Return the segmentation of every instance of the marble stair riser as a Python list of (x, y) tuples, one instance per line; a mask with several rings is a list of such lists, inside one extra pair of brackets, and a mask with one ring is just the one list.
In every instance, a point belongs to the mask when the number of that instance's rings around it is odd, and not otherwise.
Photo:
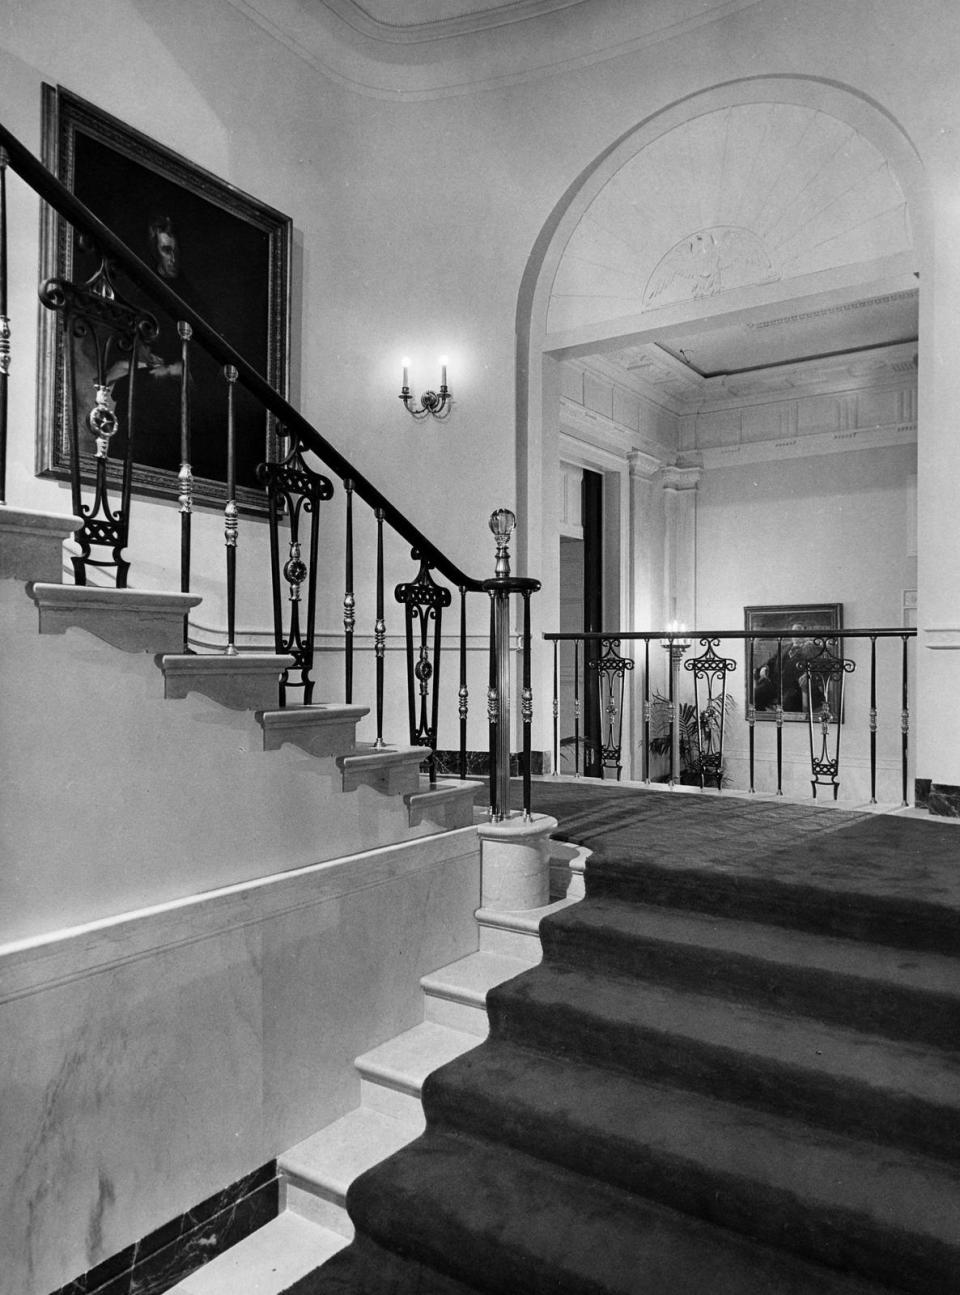
[[(540, 987), (554, 972), (544, 965), (521, 982), (492, 991), (488, 1004), (492, 1036), (548, 1052), (625, 1070), (635, 1076), (668, 1083), (857, 1136), (869, 1137), (882, 1128), (884, 1141), (920, 1153), (960, 1164), (960, 1085), (951, 1101), (935, 1101), (895, 1087), (874, 1085), (853, 1075), (837, 1077), (817, 1068), (816, 1050), (807, 1038), (793, 1044), (787, 1040), (782, 1057), (760, 1055), (750, 1045), (749, 1032), (739, 1034), (733, 1021), (722, 1045), (630, 1014), (585, 1009), (568, 1001), (569, 983), (540, 996), (533, 989), (535, 977)], [(558, 1005), (566, 1000), (562, 1029), (558, 1029)], [(806, 1056), (803, 1065), (785, 1055)], [(896, 1057), (898, 1045), (891, 1045), (891, 1056)], [(718, 999), (716, 1012), (724, 1011)]]
[[(592, 1177), (754, 1239), (838, 1269), (860, 1272), (918, 1295), (953, 1295), (960, 1266), (960, 1239), (943, 1213), (960, 1212), (960, 1181), (932, 1162), (836, 1137), (824, 1153), (822, 1132), (811, 1145), (801, 1127), (769, 1119), (767, 1137), (757, 1114), (707, 1100), (680, 1096), (591, 1065), (573, 1065), (493, 1041), (435, 1073), (424, 1084), (423, 1103), (430, 1127), (495, 1141), (576, 1172), (588, 1165)], [(789, 1167), (778, 1173), (785, 1138), (793, 1150)], [(727, 1139), (711, 1138), (710, 1124), (726, 1124)], [(692, 1116), (700, 1119), (707, 1131), (698, 1146)], [(939, 1230), (926, 1216), (938, 1211)], [(861, 1184), (872, 1174), (873, 1194)], [(632, 1122), (623, 1120), (623, 1111), (637, 1112)], [(816, 1190), (829, 1175), (829, 1191)], [(845, 1194), (844, 1181), (857, 1184)], [(742, 1153), (747, 1142), (753, 1158)]]
[[(693, 939), (682, 942), (629, 930), (629, 920), (618, 930), (588, 919), (589, 900), (574, 911), (545, 921), (542, 936), (545, 959), (555, 965), (588, 969), (597, 973), (633, 977), (679, 989), (689, 989), (866, 1032), (948, 1048), (960, 1035), (960, 964), (939, 959), (934, 968), (944, 983), (940, 989), (906, 985), (895, 980), (899, 963), (921, 955), (895, 953), (887, 961), (886, 978), (869, 977), (870, 968), (855, 947), (848, 955), (842, 943), (827, 952), (837, 966), (817, 966), (785, 955), (775, 961), (751, 953), (750, 923), (739, 929), (739, 948), (709, 948)], [(806, 950), (802, 939), (792, 938), (800, 955)], [(738, 933), (732, 932), (731, 946)]]

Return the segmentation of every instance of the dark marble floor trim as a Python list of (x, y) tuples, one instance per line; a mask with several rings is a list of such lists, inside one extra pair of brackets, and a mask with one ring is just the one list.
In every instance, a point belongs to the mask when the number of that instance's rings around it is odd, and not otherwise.
[(949, 785), (932, 783), (927, 800), (927, 805), (931, 815), (936, 816), (956, 818), (960, 817), (960, 786)]
[(276, 1162), (272, 1161), (247, 1175), (66, 1285), (51, 1295), (161, 1295), (192, 1272), (277, 1216), (279, 1209), (279, 1185)]

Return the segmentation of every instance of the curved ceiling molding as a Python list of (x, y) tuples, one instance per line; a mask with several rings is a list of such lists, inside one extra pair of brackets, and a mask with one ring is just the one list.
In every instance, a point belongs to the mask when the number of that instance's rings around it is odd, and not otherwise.
[(793, 279), (821, 271), (892, 258), (913, 248), (905, 194), (883, 154), (855, 128), (816, 108), (789, 103), (753, 102), (716, 110), (676, 126), (640, 150), (608, 181), (581, 217), (560, 260), (550, 299), (547, 331), (557, 333), (719, 295), (735, 289)]
[(255, 0), (227, 0), (233, 7), (322, 75), (362, 94), (394, 100), (426, 100), (513, 84), (599, 62), (669, 39), (761, 2), (757, 0), (644, 0), (643, 4), (626, 4), (618, 0), (403, 0)]

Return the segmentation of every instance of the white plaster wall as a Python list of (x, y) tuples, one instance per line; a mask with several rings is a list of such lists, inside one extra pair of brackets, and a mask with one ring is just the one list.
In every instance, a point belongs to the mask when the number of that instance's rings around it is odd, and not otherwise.
[[(865, 452), (853, 452), (704, 472), (697, 498), (697, 626), (705, 629), (742, 628), (744, 606), (823, 602), (842, 603), (844, 628), (896, 627), (902, 623), (903, 590), (911, 588), (915, 570), (910, 533), (912, 474), (915, 469), (915, 448), (904, 446)], [(841, 797), (846, 801), (863, 801), (869, 797), (869, 647), (848, 642), (843, 652), (858, 663), (847, 681), (841, 752)], [(878, 800), (900, 803), (900, 639), (878, 643)], [(727, 644), (721, 650), (739, 663), (729, 682), (737, 710), (724, 738), (729, 744), (731, 785), (748, 786), (742, 646)], [(784, 730), (785, 790), (809, 795), (809, 746), (805, 725), (789, 723)], [(757, 790), (773, 791), (776, 786), (774, 724), (757, 724)], [(911, 685), (915, 682), (916, 645), (910, 643)]]

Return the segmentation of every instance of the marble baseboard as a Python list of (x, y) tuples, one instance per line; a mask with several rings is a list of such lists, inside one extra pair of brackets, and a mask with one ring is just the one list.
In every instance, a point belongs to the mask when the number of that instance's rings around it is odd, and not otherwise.
[[(436, 751), (437, 772), (440, 777), (460, 777), (460, 750), (441, 750)], [(467, 777), (488, 777), (490, 768), (489, 751), (467, 751)], [(544, 772), (544, 752), (535, 750), (531, 752), (531, 774), (540, 777)], [(515, 752), (511, 757), (511, 776), (520, 777), (519, 767), (520, 756)]]
[(275, 1160), (229, 1186), (61, 1288), (54, 1295), (162, 1295), (190, 1274), (276, 1217), (279, 1211), (279, 1182)]
[(932, 787), (932, 780), (927, 778), (915, 778), (915, 806), (918, 808), (927, 808)]

